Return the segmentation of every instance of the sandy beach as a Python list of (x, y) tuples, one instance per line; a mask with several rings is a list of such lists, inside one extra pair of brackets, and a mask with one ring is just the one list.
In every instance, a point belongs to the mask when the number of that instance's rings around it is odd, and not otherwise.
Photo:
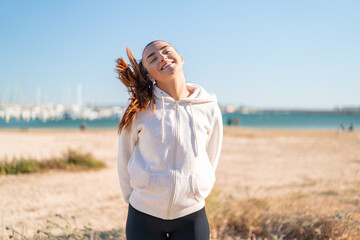
[[(276, 199), (300, 194), (305, 196), (303, 203), (297, 206), (303, 211), (311, 211), (315, 214), (334, 214), (339, 212), (349, 212), (360, 221), (360, 131), (344, 132), (325, 130), (268, 130), (227, 127), (224, 131), (224, 139), (221, 157), (216, 174), (217, 178), (215, 190), (224, 196), (239, 199), (259, 198)], [(103, 231), (125, 227), (127, 207), (122, 198), (117, 176), (116, 162), (117, 158), (117, 137), (116, 130), (89, 130), (85, 131), (73, 130), (8, 130), (0, 129), (0, 159), (19, 157), (35, 158), (40, 160), (54, 156), (59, 156), (69, 149), (91, 153), (98, 159), (107, 163), (107, 168), (98, 171), (76, 172), (53, 171), (44, 173), (0, 176), (0, 217), (1, 237), (5, 236), (5, 226), (11, 226), (30, 237), (39, 229), (44, 228), (48, 219), (56, 220), (55, 214), (60, 214), (69, 219), (75, 215), (78, 226), (89, 224), (95, 229)]]

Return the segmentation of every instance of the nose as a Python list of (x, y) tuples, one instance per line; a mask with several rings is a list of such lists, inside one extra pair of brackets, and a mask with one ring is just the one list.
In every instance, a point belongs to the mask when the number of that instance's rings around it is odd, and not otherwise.
[(163, 62), (167, 59), (168, 59), (166, 55), (161, 54), (161, 62)]

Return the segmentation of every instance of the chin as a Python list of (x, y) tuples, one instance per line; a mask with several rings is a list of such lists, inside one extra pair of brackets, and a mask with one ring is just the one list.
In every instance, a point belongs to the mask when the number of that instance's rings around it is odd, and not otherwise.
[(161, 73), (163, 75), (174, 75), (182, 71), (180, 70), (182, 69), (178, 69), (169, 67), (169, 68), (164, 69)]

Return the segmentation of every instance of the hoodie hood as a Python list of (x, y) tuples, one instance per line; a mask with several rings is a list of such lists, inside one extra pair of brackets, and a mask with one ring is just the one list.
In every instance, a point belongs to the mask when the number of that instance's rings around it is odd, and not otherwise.
[[(216, 96), (214, 94), (210, 94), (203, 88), (199, 85), (192, 83), (186, 83), (186, 87), (191, 91), (193, 91), (191, 95), (183, 99), (179, 100), (179, 101), (183, 102), (194, 103), (192, 104), (201, 103), (216, 102), (217, 100)], [(154, 85), (154, 87), (153, 91), (157, 99), (164, 99), (164, 101), (166, 101), (175, 102), (175, 101), (171, 96), (161, 89), (156, 85)]]

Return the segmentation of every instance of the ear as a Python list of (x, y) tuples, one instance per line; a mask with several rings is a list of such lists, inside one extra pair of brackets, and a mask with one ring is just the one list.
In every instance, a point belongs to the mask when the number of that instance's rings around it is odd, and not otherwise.
[(155, 79), (149, 74), (147, 74), (148, 79), (152, 82), (154, 83), (155, 81)]
[(182, 55), (180, 55), (183, 65), (184, 63), (184, 61)]

